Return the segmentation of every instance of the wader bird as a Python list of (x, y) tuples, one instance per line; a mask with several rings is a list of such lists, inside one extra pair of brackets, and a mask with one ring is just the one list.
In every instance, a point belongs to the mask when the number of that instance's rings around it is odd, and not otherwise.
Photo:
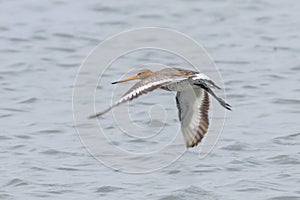
[(133, 80), (140, 79), (135, 85), (124, 94), (120, 100), (104, 111), (90, 117), (91, 118), (99, 117), (110, 111), (113, 108), (119, 105), (159, 88), (169, 91), (177, 91), (176, 100), (179, 115), (179, 119), (181, 124), (181, 128), (185, 141), (187, 147), (194, 147), (200, 142), (208, 130), (209, 124), (209, 119), (208, 114), (210, 102), (208, 93), (215, 98), (224, 108), (231, 110), (231, 106), (222, 99), (217, 96), (211, 89), (222, 89), (214, 83), (209, 77), (202, 73), (178, 68), (165, 68), (154, 72), (147, 69), (143, 69), (133, 76), (119, 81), (113, 82), (112, 84), (120, 83)]

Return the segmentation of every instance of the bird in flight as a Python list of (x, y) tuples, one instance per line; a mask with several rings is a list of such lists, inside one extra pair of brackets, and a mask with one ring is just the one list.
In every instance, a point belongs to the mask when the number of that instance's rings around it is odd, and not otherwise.
[(231, 110), (231, 106), (215, 94), (212, 89), (221, 89), (207, 76), (205, 74), (189, 70), (178, 68), (165, 68), (157, 71), (153, 71), (146, 69), (140, 70), (136, 75), (111, 83), (114, 84), (140, 79), (141, 80), (132, 87), (116, 102), (110, 107), (105, 110), (90, 117), (91, 118), (96, 118), (101, 116), (108, 112), (113, 108), (121, 104), (132, 100), (140, 96), (156, 89), (160, 89), (177, 92), (176, 97), (176, 104), (177, 104), (179, 120), (181, 124), (181, 131), (184, 137), (185, 143), (187, 147), (193, 147), (200, 143), (207, 131), (209, 126), (209, 119), (208, 115), (210, 103), (209, 96), (210, 95), (216, 99), (224, 108)]

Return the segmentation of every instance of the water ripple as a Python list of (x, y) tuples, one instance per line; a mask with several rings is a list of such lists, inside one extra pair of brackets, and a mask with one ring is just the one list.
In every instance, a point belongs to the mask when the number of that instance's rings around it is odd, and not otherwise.
[(98, 188), (97, 188), (96, 192), (99, 193), (108, 193), (123, 189), (123, 188), (111, 186), (102, 186)]

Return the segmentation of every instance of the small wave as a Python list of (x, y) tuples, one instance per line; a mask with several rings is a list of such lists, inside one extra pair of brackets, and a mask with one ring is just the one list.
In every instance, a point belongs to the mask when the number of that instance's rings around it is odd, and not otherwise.
[(27, 185), (29, 184), (24, 181), (24, 180), (17, 178), (15, 178), (11, 180), (4, 186), (16, 186), (14, 187)]
[(96, 192), (99, 193), (107, 193), (112, 192), (123, 189), (124, 188), (109, 186), (103, 186), (98, 188), (97, 188)]
[(273, 99), (273, 103), (278, 104), (293, 104), (300, 105), (300, 100), (296, 99), (288, 99), (278, 98), (274, 100)]
[(20, 101), (18, 103), (22, 104), (33, 103), (37, 101), (38, 99), (33, 97), (32, 98), (28, 98)]

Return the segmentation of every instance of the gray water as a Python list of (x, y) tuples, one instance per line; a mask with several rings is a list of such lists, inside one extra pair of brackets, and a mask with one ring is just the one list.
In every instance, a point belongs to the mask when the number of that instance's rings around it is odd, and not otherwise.
[[(228, 0), (224, 1), (182, 1), (98, 1), (92, 0), (72, 2), (63, 0), (41, 2), (30, 0), (22, 1), (0, 1), (0, 77), (1, 113), (0, 154), (1, 160), (0, 199), (157, 199), (161, 200), (186, 199), (259, 199), (277, 200), (282, 199), (300, 199), (300, 122), (300, 75), (300, 3), (294, 0), (280, 1), (265, 0), (257, 1)], [(83, 60), (96, 45), (108, 37), (121, 31), (144, 26), (156, 26), (174, 29), (189, 35), (205, 47), (220, 69), (227, 92), (227, 100), (234, 107), (234, 111), (227, 114), (224, 130), (214, 150), (205, 159), (198, 159), (196, 150), (191, 150), (172, 165), (156, 172), (141, 175), (118, 172), (106, 167), (93, 158), (82, 145), (74, 126), (72, 111), (72, 88), (77, 71)], [(151, 103), (156, 97), (149, 95), (142, 100)], [(147, 62), (156, 62), (155, 58), (148, 57)], [(169, 121), (169, 128), (177, 122)], [(119, 78), (112, 74), (111, 79)], [(129, 83), (123, 87), (130, 87)]]

